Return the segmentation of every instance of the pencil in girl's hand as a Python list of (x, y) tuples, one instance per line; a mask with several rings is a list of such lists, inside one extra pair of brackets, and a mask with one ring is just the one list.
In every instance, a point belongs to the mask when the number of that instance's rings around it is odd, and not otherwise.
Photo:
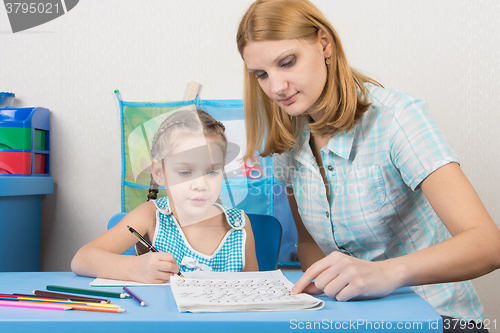
[(76, 288), (63, 286), (49, 285), (45, 287), (47, 290), (54, 291), (69, 292), (71, 293), (82, 294), (98, 296), (118, 298), (126, 298), (130, 297), (130, 295), (125, 293), (121, 293), (108, 291), (96, 290)]
[[(129, 226), (127, 226), (128, 230), (135, 236), (137, 240), (152, 252), (160, 252), (151, 244), (141, 235), (133, 228)], [(177, 274), (179, 277), (184, 278), (184, 277), (180, 271)]]
[(128, 230), (133, 234), (140, 243), (146, 247), (152, 252), (160, 252), (151, 244), (141, 235), (133, 228), (129, 226), (127, 226)]

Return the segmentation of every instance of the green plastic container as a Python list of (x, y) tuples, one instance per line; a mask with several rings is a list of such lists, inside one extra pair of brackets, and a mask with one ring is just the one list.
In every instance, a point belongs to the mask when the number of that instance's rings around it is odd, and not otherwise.
[(11, 150), (31, 150), (32, 142), (32, 129), (24, 127), (0, 127), (0, 149)]
[(46, 131), (36, 129), (35, 132), (34, 150), (46, 150)]
[[(0, 150), (32, 150), (32, 128), (20, 127), (0, 127)], [(40, 130), (34, 130), (35, 134), (34, 147), (35, 150), (46, 150), (46, 131)]]

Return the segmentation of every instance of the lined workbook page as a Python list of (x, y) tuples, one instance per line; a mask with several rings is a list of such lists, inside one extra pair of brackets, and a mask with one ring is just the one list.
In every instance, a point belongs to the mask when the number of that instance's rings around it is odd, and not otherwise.
[(171, 277), (171, 287), (179, 312), (224, 312), (247, 311), (278, 311), (301, 310), (315, 310), (324, 307), (324, 301), (307, 294), (290, 295), (290, 289), (294, 286), (279, 270), (274, 271), (227, 273), (199, 272), (184, 274), (184, 278), (177, 276)]

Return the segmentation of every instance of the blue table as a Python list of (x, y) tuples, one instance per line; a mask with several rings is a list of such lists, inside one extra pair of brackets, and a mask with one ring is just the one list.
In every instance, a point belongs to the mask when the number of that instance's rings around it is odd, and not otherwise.
[[(408, 288), (403, 288), (382, 299), (341, 302), (322, 296), (326, 303), (324, 308), (316, 311), (256, 312), (234, 313), (178, 313), (169, 285), (130, 287), (147, 303), (146, 307), (140, 307), (133, 299), (112, 299), (112, 303), (122, 306), (127, 312), (121, 314), (80, 311), (65, 311), (11, 308), (0, 307), (0, 332), (73, 332), (104, 332), (133, 333), (173, 332), (177, 333), (198, 332), (214, 332), (218, 333), (231, 332), (273, 332), (308, 331), (314, 328), (321, 330), (340, 330), (354, 332), (380, 332), (385, 330), (406, 332), (442, 332), (442, 321), (440, 316), (429, 304)], [(70, 272), (12, 272), (0, 274), (0, 293), (31, 293), (34, 289), (45, 290), (46, 285), (52, 284), (84, 288), (88, 288), (92, 278), (80, 277)], [(297, 281), (302, 273), (284, 273), (291, 282)], [(103, 290), (121, 291), (122, 287), (97, 287)]]

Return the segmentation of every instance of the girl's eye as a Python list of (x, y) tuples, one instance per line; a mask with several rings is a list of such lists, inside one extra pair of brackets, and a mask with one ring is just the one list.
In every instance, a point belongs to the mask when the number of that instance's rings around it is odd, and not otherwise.
[(214, 176), (219, 175), (220, 171), (220, 169), (216, 170), (211, 170), (206, 173), (209, 175)]
[(192, 173), (191, 171), (187, 170), (181, 170), (183, 171), (178, 171), (178, 173), (180, 176), (184, 176), (186, 177), (191, 175)]

